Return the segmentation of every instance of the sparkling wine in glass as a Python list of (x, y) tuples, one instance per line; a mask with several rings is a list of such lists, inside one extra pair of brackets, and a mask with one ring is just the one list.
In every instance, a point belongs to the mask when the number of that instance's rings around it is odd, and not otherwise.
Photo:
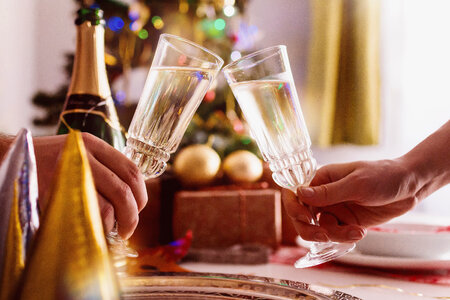
[(219, 56), (204, 48), (189, 41), (173, 35), (161, 34), (153, 61), (139, 102), (128, 131), (129, 136), (126, 143), (125, 154), (135, 163), (146, 178), (152, 178), (160, 176), (164, 171), (171, 154), (177, 150), (186, 129), (209, 87), (223, 64), (223, 60)]
[[(275, 182), (282, 187), (297, 193), (298, 186), (308, 186), (316, 172), (316, 162), (310, 149), (311, 143), (295, 87), (285, 46), (275, 46), (247, 55), (228, 65), (223, 70), (226, 78), (236, 98), (264, 159), (268, 162)], [(354, 244), (327, 242), (313, 242), (308, 254), (298, 260), (294, 266), (298, 268), (304, 268), (320, 264), (338, 257), (348, 252), (354, 248)], [(312, 213), (310, 216), (312, 224), (318, 224)]]

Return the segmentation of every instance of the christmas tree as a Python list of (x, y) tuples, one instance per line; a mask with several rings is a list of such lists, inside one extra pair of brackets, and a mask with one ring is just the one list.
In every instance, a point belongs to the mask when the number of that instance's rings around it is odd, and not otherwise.
[[(221, 56), (225, 60), (225, 64), (255, 50), (255, 41), (257, 34), (257, 28), (246, 23), (244, 17), (247, 0), (172, 0), (160, 1), (154, 0), (126, 1), (99, 0), (94, 3), (89, 1), (77, 1), (80, 6), (94, 6), (103, 9), (106, 22), (105, 47), (106, 64), (114, 98), (122, 125), (127, 128), (134, 112), (140, 91), (132, 87), (138, 75), (144, 80), (151, 63), (153, 54), (160, 34), (164, 32), (180, 36), (200, 44)], [(191, 144), (208, 143), (223, 157), (235, 150), (242, 149), (257, 153), (257, 148), (248, 135), (247, 129), (234, 97), (223, 76), (219, 76), (205, 96), (185, 134), (180, 148)], [(59, 115), (62, 109), (70, 78), (74, 55), (68, 53), (66, 68), (67, 84), (53, 94), (37, 93), (33, 99), (33, 104), (45, 110), (45, 117), (33, 120), (36, 126), (49, 126), (49, 134), (53, 133), (53, 127), (58, 123)]]

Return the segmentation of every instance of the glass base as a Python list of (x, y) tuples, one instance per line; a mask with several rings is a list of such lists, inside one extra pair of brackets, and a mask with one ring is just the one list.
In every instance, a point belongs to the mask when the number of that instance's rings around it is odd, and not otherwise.
[(129, 247), (126, 241), (122, 239), (118, 233), (117, 228), (117, 222), (111, 232), (106, 235), (106, 239), (108, 244), (109, 252), (111, 256), (114, 267), (116, 274), (120, 277), (126, 275), (127, 269), (127, 258), (135, 258), (139, 256), (138, 252), (134, 249)]
[(163, 173), (167, 166), (166, 164), (170, 157), (170, 154), (158, 148), (142, 142), (136, 139), (132, 138), (128, 138), (126, 147), (123, 153), (138, 166), (138, 167), (145, 178), (154, 178), (159, 176)]
[(117, 231), (117, 227), (115, 226), (111, 232), (106, 235), (106, 239), (108, 243), (109, 248), (113, 256), (117, 256), (119, 257), (123, 256), (128, 257), (138, 257), (138, 252), (132, 248), (128, 247), (127, 242), (121, 238)]
[(297, 262), (293, 265), (297, 268), (305, 268), (314, 266), (330, 261), (347, 253), (354, 249), (355, 245), (354, 243), (339, 243), (329, 242), (323, 243), (317, 242), (312, 244), (310, 250), (305, 256), (296, 261)]

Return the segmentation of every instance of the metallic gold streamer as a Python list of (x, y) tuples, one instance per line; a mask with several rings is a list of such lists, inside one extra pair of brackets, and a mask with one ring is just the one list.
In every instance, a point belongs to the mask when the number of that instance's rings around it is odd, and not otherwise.
[(119, 298), (116, 278), (108, 254), (92, 175), (80, 131), (71, 131), (68, 135), (57, 169), (56, 175), (47, 200), (48, 205), (43, 214), (41, 224), (32, 253), (26, 265), (20, 299), (115, 299)]
[(340, 285), (333, 285), (321, 283), (318, 285), (329, 287), (335, 289), (351, 289), (361, 287), (369, 287), (385, 289), (392, 290), (401, 293), (409, 295), (418, 297), (422, 297), (442, 300), (445, 299), (450, 299), (450, 296), (433, 296), (425, 295), (421, 293), (417, 293), (404, 290), (404, 289), (387, 285), (379, 284), (366, 284), (362, 283), (362, 284)]

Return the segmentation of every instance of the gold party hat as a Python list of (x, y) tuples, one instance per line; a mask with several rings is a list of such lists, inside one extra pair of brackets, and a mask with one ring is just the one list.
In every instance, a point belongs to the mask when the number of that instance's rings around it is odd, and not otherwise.
[(58, 166), (56, 174), (42, 218), (40, 228), (37, 234), (36, 241), (26, 266), (20, 295), (20, 299), (43, 299), (47, 300), (60, 299), (119, 299), (117, 280), (107, 250), (94, 184), (86, 153), (80, 132), (72, 131), (68, 136)]

